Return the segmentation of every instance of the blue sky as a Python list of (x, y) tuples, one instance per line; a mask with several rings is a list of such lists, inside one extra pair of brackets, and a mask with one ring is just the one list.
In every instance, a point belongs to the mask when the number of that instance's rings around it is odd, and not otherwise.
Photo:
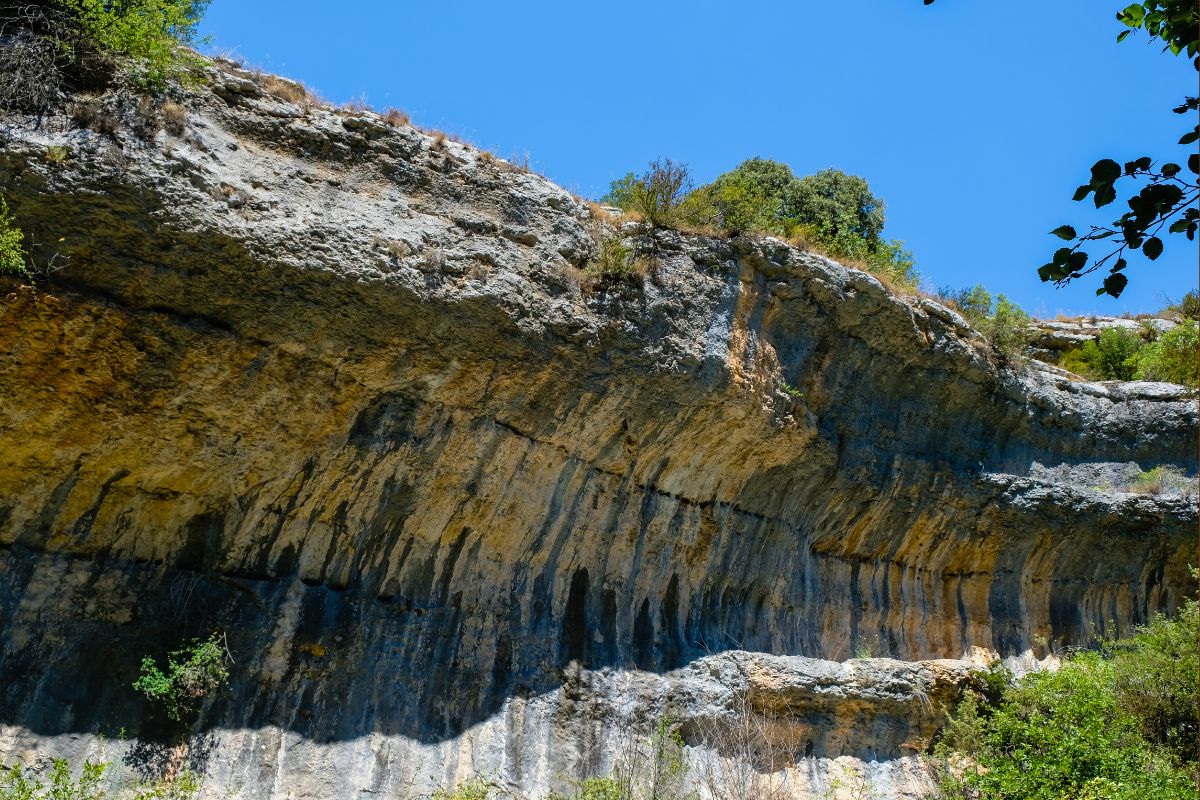
[(942, 0), (927, 8), (917, 0), (861, 0), (857, 3), (610, 0), (595, 4), (458, 0), (455, 4), (352, 0), (337, 7), (308, 0), (213, 0), (203, 27), (215, 50), (233, 51), (255, 66), (303, 80), (330, 101), (364, 100), (377, 108), (401, 107), (421, 126), (445, 129), (504, 157), (527, 154), (533, 167), (581, 196), (601, 196), (609, 181), (662, 155), (687, 163), (700, 183), (755, 155), (787, 162), (800, 176), (830, 166), (863, 176), (887, 205), (887, 236), (905, 240), (930, 286), (983, 284), (1012, 298), (1033, 313), (1149, 311), (1197, 286), (1197, 245), (1173, 235), (1158, 262), (1131, 257), (1130, 286), (1119, 300), (1095, 297), (1096, 275), (1064, 290), (1039, 282), (1035, 271), (1060, 243), (1045, 232), (1063, 223), (1110, 222), (1125, 208), (1123, 199), (1099, 211), (1070, 197), (1099, 157), (1187, 159), (1176, 142), (1190, 121), (1169, 111), (1196, 88), (1197, 76), (1187, 63), (1134, 36), (1117, 46), (1115, 12), (1122, 3), (1069, 0), (1037, 6), (974, 0)]

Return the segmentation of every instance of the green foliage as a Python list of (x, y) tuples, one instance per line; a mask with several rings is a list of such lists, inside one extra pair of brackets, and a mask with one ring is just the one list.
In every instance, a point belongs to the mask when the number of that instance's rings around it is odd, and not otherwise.
[(593, 234), (597, 244), (593, 257), (584, 269), (584, 276), (594, 283), (613, 282), (626, 282), (639, 284), (653, 271), (655, 264), (652, 258), (640, 256), (618, 236), (610, 234), (602, 228), (598, 228)]
[(139, 676), (132, 687), (163, 706), (170, 719), (180, 721), (194, 710), (197, 701), (228, 682), (229, 673), (225, 665), (226, 653), (222, 637), (214, 633), (206, 641), (194, 640), (192, 644), (172, 652), (169, 657), (166, 672), (161, 670), (153, 658), (145, 657), (142, 662)]
[(687, 770), (687, 761), (682, 737), (669, 718), (664, 717), (659, 722), (649, 741), (640, 748), (639, 758), (631, 759), (618, 771), (617, 780), (623, 787), (624, 795), (623, 800), (679, 800), (684, 796), (683, 783)]
[[(1200, 208), (1195, 207), (1200, 191), (1196, 176), (1200, 173), (1200, 156), (1192, 150), (1185, 166), (1171, 162), (1157, 163), (1148, 155), (1121, 164), (1109, 157), (1094, 163), (1088, 183), (1079, 186), (1072, 199), (1079, 202), (1091, 197), (1097, 210), (1117, 200), (1117, 183), (1145, 181), (1140, 190), (1126, 201), (1130, 209), (1109, 225), (1094, 225), (1082, 235), (1069, 225), (1058, 226), (1050, 234), (1076, 244), (1056, 250), (1051, 261), (1038, 269), (1040, 278), (1060, 286), (1107, 265), (1108, 273), (1096, 293), (1119, 297), (1129, 281), (1123, 271), (1127, 266), (1126, 252), (1139, 250), (1149, 260), (1156, 260), (1165, 248), (1160, 234), (1165, 226), (1167, 234), (1184, 234), (1190, 242), (1195, 240), (1200, 222)], [(1200, 28), (1200, 15), (1194, 0), (1154, 0), (1130, 5), (1116, 14), (1117, 20), (1127, 28), (1117, 36), (1118, 43), (1138, 29), (1165, 43), (1164, 49), (1176, 55), (1185, 52), (1193, 59), (1193, 66), (1200, 70), (1198, 32)], [(1089, 254), (1083, 247), (1093, 242), (1103, 242), (1112, 250), (1089, 264)], [(1173, 111), (1194, 117), (1198, 107), (1197, 97), (1187, 97)], [(1193, 145), (1200, 137), (1200, 126), (1193, 125), (1179, 140), (1179, 145)]]
[(1181, 800), (1195, 797), (1196, 743), (1200, 730), (1200, 702), (1197, 695), (1197, 605), (1188, 600), (1175, 620), (1159, 615), (1125, 641), (1106, 641), (1098, 652), (1081, 653), (1065, 661), (1058, 671), (1030, 674), (990, 701), (969, 691), (947, 725), (935, 751), (939, 765), (939, 794), (947, 800), (1076, 800), (1081, 797), (1096, 800)]
[(442, 789), (435, 790), (432, 795), (432, 800), (487, 800), (494, 787), (492, 783), (481, 776), (475, 776), (449, 791)]
[(885, 222), (883, 202), (871, 194), (867, 181), (832, 168), (798, 179), (786, 164), (754, 157), (689, 194), (681, 205), (679, 217), (688, 224), (714, 227), (727, 234), (760, 233), (789, 237), (836, 258), (866, 269), (893, 284), (915, 290), (918, 280), (911, 253), (898, 241), (885, 241), (880, 237)]
[(1129, 359), (1133, 379), (1163, 381), (1194, 387), (1200, 384), (1200, 325), (1191, 319), (1160, 335), (1154, 342), (1148, 343)]
[(639, 179), (633, 172), (628, 172), (625, 176), (611, 182), (608, 193), (601, 197), (598, 202), (608, 205), (617, 207), (627, 211), (631, 209), (634, 189)]
[(1025, 353), (1032, 336), (1031, 320), (1028, 314), (1002, 294), (993, 296), (980, 284), (970, 289), (956, 290), (942, 290), (938, 293), (957, 307), (976, 330), (980, 332), (996, 354), (1006, 360), (1012, 360)]
[(869, 248), (878, 245), (884, 224), (884, 203), (872, 194), (866, 181), (860, 177), (850, 175), (835, 169), (827, 169), (798, 180), (786, 199), (788, 216), (796, 225), (809, 225), (815, 227), (826, 241), (834, 242), (854, 239), (862, 241)]
[(0, 275), (7, 275), (19, 277), (28, 277), (27, 256), (23, 246), (24, 234), (15, 224), (4, 198), (0, 196)]
[(0, 800), (103, 800), (107, 796), (101, 785), (109, 764), (85, 761), (78, 779), (72, 776), (70, 766), (66, 760), (54, 759), (46, 782), (37, 775), (23, 769), (18, 765), (0, 769)]
[(1144, 340), (1134, 332), (1120, 328), (1108, 328), (1103, 330), (1098, 338), (1087, 342), (1080, 348), (1066, 352), (1060, 361), (1060, 366), (1085, 377), (1095, 380), (1132, 380), (1135, 369), (1133, 360), (1145, 344)]
[(654, 227), (671, 227), (680, 220), (680, 207), (690, 187), (687, 166), (665, 158), (651, 163), (646, 171), (638, 177), (629, 172), (622, 178), (610, 184), (610, 190), (600, 201), (634, 213)]
[(143, 87), (161, 89), (169, 78), (190, 78), (192, 69), (204, 60), (180, 45), (192, 42), (209, 0), (47, 0), (43, 2), (0, 2), (0, 16), (3, 20), (5, 46), (0, 49), (0, 107), (40, 113), (59, 105), (65, 92), (101, 90), (111, 84), (118, 73), (123, 73)]
[(789, 197), (795, 193), (797, 180), (788, 166), (781, 163), (759, 158), (752, 158), (718, 177), (714, 182), (691, 193), (684, 202), (684, 216), (693, 224), (713, 226), (727, 233), (757, 232), (788, 235), (791, 224), (788, 212)]
[(133, 800), (193, 800), (200, 791), (203, 785), (203, 780), (201, 776), (189, 769), (185, 769), (173, 777), (141, 784), (135, 788)]
[(168, 78), (181, 76), (195, 62), (180, 49), (179, 44), (192, 42), (209, 0), (91, 0), (62, 0), (63, 4), (78, 22), (86, 43), (104, 52), (130, 59), (135, 77), (144, 85), (162, 86)]

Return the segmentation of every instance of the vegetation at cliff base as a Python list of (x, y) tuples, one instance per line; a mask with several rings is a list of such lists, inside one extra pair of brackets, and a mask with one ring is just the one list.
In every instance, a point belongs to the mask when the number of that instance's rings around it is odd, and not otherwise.
[(200, 61), (196, 55), (182, 46), (193, 41), (209, 0), (52, 0), (35, 4), (23, 0), (0, 0), (0, 35), (8, 40), (0, 52), (0, 103), (2, 107), (38, 113), (58, 105), (64, 92), (102, 88), (124, 75), (142, 87), (161, 88), (169, 79), (181, 77)]
[(941, 800), (1191, 800), (1195, 797), (1198, 775), (1197, 749), (1200, 738), (1200, 655), (1197, 645), (1199, 609), (1195, 600), (1188, 600), (1174, 619), (1159, 614), (1127, 640), (1104, 639), (1098, 650), (1069, 655), (1058, 670), (1034, 673), (1014, 683), (1001, 682), (994, 692), (968, 692), (948, 724), (935, 751)]
[(225, 664), (227, 653), (222, 636), (214, 633), (205, 641), (196, 640), (189, 645), (174, 651), (168, 657), (166, 670), (161, 670), (153, 658), (145, 657), (142, 662), (139, 676), (132, 687), (163, 707), (170, 719), (179, 721), (194, 710), (198, 701), (228, 682), (229, 673)]

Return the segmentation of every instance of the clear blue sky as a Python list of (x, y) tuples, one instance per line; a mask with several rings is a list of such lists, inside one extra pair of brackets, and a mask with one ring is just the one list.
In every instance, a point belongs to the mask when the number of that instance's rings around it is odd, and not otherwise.
[(310, 0), (213, 0), (204, 27), (215, 50), (231, 50), (256, 66), (300, 79), (334, 102), (362, 99), (376, 107), (399, 106), (419, 125), (451, 131), (504, 157), (527, 152), (533, 167), (581, 196), (601, 196), (609, 181), (662, 155), (687, 163), (700, 183), (755, 155), (787, 162), (800, 176), (830, 166), (863, 176), (887, 205), (887, 236), (905, 240), (932, 286), (984, 284), (1037, 313), (1147, 311), (1197, 286), (1197, 246), (1176, 235), (1156, 263), (1132, 257), (1129, 288), (1120, 300), (1095, 297), (1096, 275), (1062, 291), (1040, 282), (1035, 271), (1060, 243), (1045, 232), (1063, 223), (1109, 222), (1126, 208), (1122, 199), (1100, 211), (1069, 198), (1098, 158), (1168, 157), (1183, 163), (1187, 152), (1175, 143), (1190, 121), (1169, 111), (1198, 84), (1194, 69), (1136, 36), (1117, 46), (1115, 11), (1125, 3), (1069, 0), (1035, 6), (974, 0), (942, 0), (927, 8), (918, 0), (743, 2), (616, 0), (585, 4), (525, 0), (447, 3), (364, 0), (332, 4)]

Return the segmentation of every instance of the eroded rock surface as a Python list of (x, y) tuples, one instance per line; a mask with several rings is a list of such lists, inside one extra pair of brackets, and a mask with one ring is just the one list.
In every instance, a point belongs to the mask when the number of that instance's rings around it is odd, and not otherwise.
[[(719, 707), (720, 693), (773, 685), (771, 710), (793, 696), (814, 746), (791, 762), (798, 794), (828, 786), (831, 758), (862, 759), (895, 794), (918, 788), (914, 730), (927, 737), (933, 718), (856, 681), (857, 666), (774, 658), (847, 659), (858, 650), (905, 660), (959, 658), (979, 647), (1009, 657), (1088, 641), (1094, 627), (1128, 626), (1175, 605), (1188, 588), (1197, 512), (1194, 497), (1119, 494), (1088, 481), (1104, 465), (1169, 466), (1195, 477), (1195, 394), (1166, 384), (1083, 384), (1044, 366), (998, 367), (960, 316), (928, 300), (896, 298), (870, 276), (779, 243), (654, 233), (659, 271), (645, 286), (611, 285), (581, 292), (579, 274), (594, 249), (592, 211), (559, 187), (471, 148), (366, 114), (293, 106), (261, 90), (252, 75), (222, 67), (209, 88), (188, 94), (186, 131), (140, 139), (129, 125), (110, 136), (70, 127), (65, 119), (3, 120), (0, 181), (19, 222), (60, 269), (41, 287), (8, 286), (0, 313), (0, 699), (0, 757), (37, 746), (77, 752), (122, 727), (148, 748), (168, 735), (129, 688), (140, 658), (219, 627), (238, 659), (230, 692), (208, 702), (196, 728), (219, 785), (246, 798), (397, 796), (478, 770), (533, 796), (612, 761), (620, 744), (604, 720), (637, 706), (646, 720), (654, 693), (683, 692), (687, 708)], [(926, 674), (933, 666), (877, 662), (890, 675)], [(70, 147), (67, 161), (47, 158), (48, 145)]]

